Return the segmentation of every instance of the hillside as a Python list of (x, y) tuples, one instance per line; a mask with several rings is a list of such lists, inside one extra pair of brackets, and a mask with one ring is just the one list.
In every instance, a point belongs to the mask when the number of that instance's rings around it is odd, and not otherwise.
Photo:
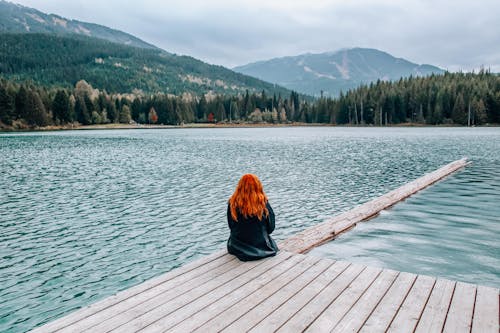
[(121, 44), (144, 48), (156, 48), (156, 47), (143, 41), (138, 38), (126, 33), (100, 25), (67, 19), (57, 15), (51, 14), (46, 14), (35, 9), (26, 7), (2, 0), (0, 0), (0, 32), (19, 33), (42, 33), (65, 34), (73, 34), (98, 38)]
[(0, 75), (17, 81), (32, 80), (36, 83), (51, 86), (72, 87), (80, 80), (85, 80), (95, 88), (115, 93), (131, 92), (137, 89), (151, 93), (157, 92), (179, 94), (184, 92), (203, 93), (209, 92), (230, 94), (243, 93), (247, 89), (251, 92), (262, 92), (290, 95), (290, 91), (258, 79), (234, 72), (221, 66), (210, 65), (188, 56), (179, 56), (165, 52), (159, 49), (145, 49), (117, 44), (95, 38), (74, 35), (36, 34), (20, 34), (2, 33), (0, 37)]
[(402, 77), (417, 76), (425, 76), (433, 73), (440, 74), (444, 72), (443, 70), (431, 65), (419, 65), (400, 58), (396, 58), (389, 54), (375, 49), (355, 48), (351, 49), (345, 49), (335, 52), (316, 54), (305, 54), (297, 56), (286, 57), (257, 62), (234, 68), (235, 71), (245, 74), (304, 93), (317, 96), (323, 91), (325, 95), (336, 96), (342, 91), (346, 91), (356, 87), (363, 83), (369, 83), (379, 80), (397, 80)]

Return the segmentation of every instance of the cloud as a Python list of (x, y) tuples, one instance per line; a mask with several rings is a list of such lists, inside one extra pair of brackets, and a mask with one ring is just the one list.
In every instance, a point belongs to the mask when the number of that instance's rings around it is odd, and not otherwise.
[(428, 63), (452, 70), (469, 70), (484, 66), (500, 72), (500, 36), (497, 15), (500, 11), (500, 2), (496, 0), (469, 1), (459, 0), (416, 0), (406, 1), (384, 0), (354, 0), (350, 1), (332, 0), (258, 0), (248, 1), (212, 0), (157, 1), (145, 0), (139, 2), (80, 0), (69, 1), (57, 0), (36, 1), (32, 0), (19, 0), (18, 2), (37, 9), (67, 17), (101, 24), (128, 32), (171, 52), (189, 55), (211, 63), (224, 65), (228, 67), (279, 56), (294, 55), (310, 52), (324, 52), (355, 46), (376, 48), (417, 63)]

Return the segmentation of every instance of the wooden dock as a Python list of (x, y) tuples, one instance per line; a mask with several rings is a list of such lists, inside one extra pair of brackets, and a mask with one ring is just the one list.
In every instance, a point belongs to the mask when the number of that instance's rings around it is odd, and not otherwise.
[(463, 332), (499, 333), (499, 289), (491, 288), (431, 277), (319, 258), (313, 256), (281, 251), (276, 257), (250, 262), (241, 262), (231, 255), (221, 252), (201, 259), (77, 311), (67, 316), (34, 330), (33, 332), (255, 332)]
[(224, 251), (217, 252), (119, 293), (31, 331), (34, 332), (268, 332), (499, 332), (499, 289), (425, 276), (304, 255), (309, 249), (333, 238), (339, 233), (372, 216), (467, 164), (465, 159), (450, 164), (436, 171), (324, 223), (300, 233), (281, 243), (282, 250), (274, 257), (252, 262), (241, 262)]
[(409, 183), (406, 184), (380, 197), (378, 197), (344, 213), (338, 215), (327, 221), (298, 233), (282, 242), (280, 248), (293, 252), (300, 253), (304, 253), (317, 246), (332, 240), (339, 234), (353, 228), (357, 223), (368, 220), (376, 216), (381, 211), (390, 207), (421, 190), (442, 179), (452, 173), (464, 167), (469, 163), (466, 158), (464, 158), (448, 164)]

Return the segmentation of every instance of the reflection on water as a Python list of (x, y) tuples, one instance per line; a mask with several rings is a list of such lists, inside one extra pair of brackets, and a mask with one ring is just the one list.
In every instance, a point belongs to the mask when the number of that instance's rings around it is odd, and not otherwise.
[(445, 277), (451, 279), (496, 287), (500, 287), (500, 187), (499, 160), (494, 162), (479, 160), (461, 171), (422, 191), (387, 211), (382, 211), (380, 216), (358, 226), (335, 240), (312, 250), (311, 254), (337, 259), (346, 259), (350, 261), (416, 273)]
[[(450, 230), (441, 232), (439, 246), (448, 245), (447, 252), (440, 248), (432, 252), (452, 254), (457, 248), (470, 248), (472, 243), (487, 243), (488, 235), (498, 239), (498, 214), (483, 208), (475, 215), (461, 212), (462, 206), (473, 203), (479, 195), (498, 193), (498, 180), (489, 180), (483, 173), (486, 167), (495, 173), (499, 164), (500, 130), (493, 128), (470, 129), (436, 128), (261, 128), (257, 129), (203, 129), (79, 131), (13, 134), (0, 134), (0, 304), (0, 331), (22, 332), (223, 247), (228, 236), (225, 218), (227, 200), (241, 175), (248, 172), (256, 173), (262, 180), (277, 217), (276, 239), (282, 239), (382, 194), (462, 156), (470, 156), (475, 166), (456, 176), (467, 182), (482, 182), (484, 186), (473, 188), (467, 184), (459, 203), (451, 197), (446, 209), (426, 197), (434, 188), (422, 193), (417, 209), (407, 209), (402, 223), (412, 216), (427, 228), (422, 230), (415, 225), (388, 223), (374, 232), (383, 235), (390, 233), (398, 237), (400, 246), (425, 242), (419, 235), (440, 226), (430, 227), (433, 220)], [(500, 274), (486, 268), (498, 266), (498, 248), (492, 245), (484, 253), (480, 249), (468, 252), (481, 266), (465, 267), (485, 281)], [(414, 259), (400, 259), (408, 265), (393, 268), (432, 274), (426, 268), (443, 265), (448, 259), (426, 253), (417, 261), (425, 264), (419, 269)], [(380, 251), (370, 262), (384, 264), (382, 254), (390, 256), (395, 247), (392, 240), (380, 236), (374, 239), (366, 238), (363, 245), (375, 247)], [(347, 260), (359, 258), (344, 249), (330, 251)], [(352, 230), (353, 234), (380, 224), (371, 222)], [(456, 183), (442, 193), (460, 192), (460, 185)], [(450, 210), (456, 216), (440, 218)], [(396, 206), (387, 216), (395, 215), (400, 206)], [(438, 186), (457, 181), (452, 177)], [(461, 274), (461, 265), (449, 265), (458, 269), (457, 274)]]

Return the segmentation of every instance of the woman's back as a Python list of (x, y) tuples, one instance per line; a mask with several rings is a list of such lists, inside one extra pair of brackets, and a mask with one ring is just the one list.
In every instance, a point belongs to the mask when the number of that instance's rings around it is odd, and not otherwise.
[(228, 225), (230, 229), (230, 236), (227, 242), (228, 252), (236, 256), (242, 261), (254, 260), (275, 255), (279, 249), (270, 235), (275, 227), (275, 217), (272, 209), (263, 190), (262, 185), (257, 176), (250, 174), (246, 174), (241, 178), (235, 191), (229, 200), (227, 213)]
[(230, 205), (228, 205), (228, 223), (231, 233), (228, 242), (228, 252), (236, 256), (242, 261), (254, 260), (266, 257), (273, 256), (277, 253), (278, 249), (276, 244), (269, 234), (275, 229), (275, 220), (274, 213), (269, 203), (266, 206), (269, 212), (268, 216), (263, 216), (262, 220), (255, 216), (246, 217), (238, 216), (238, 222), (232, 218), (230, 210)]

